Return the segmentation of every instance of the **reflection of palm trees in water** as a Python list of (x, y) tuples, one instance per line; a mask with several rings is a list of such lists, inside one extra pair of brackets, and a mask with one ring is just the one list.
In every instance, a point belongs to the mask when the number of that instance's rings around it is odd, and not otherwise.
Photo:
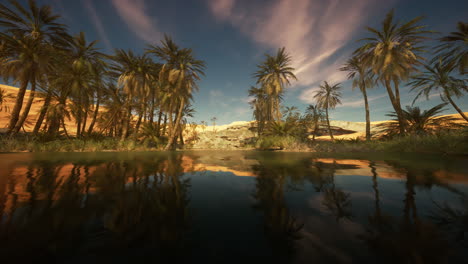
[[(27, 170), (25, 184), (12, 179), (9, 183), (8, 190), (0, 195), (8, 195), (0, 200), (9, 199), (9, 211), (2, 210), (0, 217), (0, 254), (20, 259), (31, 258), (56, 258), (59, 251), (61, 257), (79, 255), (82, 250), (94, 250), (98, 254), (112, 248), (126, 248), (131, 245), (138, 245), (142, 243), (151, 244), (171, 255), (167, 249), (180, 248), (188, 225), (188, 195), (189, 181), (182, 177), (182, 155), (174, 154), (169, 159), (163, 157), (150, 161), (146, 159), (131, 162), (115, 161), (104, 164), (93, 164), (92, 171), (89, 164), (81, 161), (67, 167), (72, 169), (64, 176), (63, 163), (35, 164)], [(17, 197), (17, 189), (25, 185), (25, 191), (30, 196), (25, 200)]]
[(436, 225), (449, 234), (450, 237), (465, 247), (468, 247), (468, 238), (466, 234), (468, 234), (468, 197), (464, 194), (460, 195), (461, 208), (457, 208), (453, 206), (446, 203), (441, 204), (433, 200), (432, 201), (435, 206), (435, 210), (431, 212), (429, 217), (434, 221)]
[(449, 251), (447, 245), (434, 225), (419, 218), (416, 206), (415, 195), (416, 176), (412, 171), (408, 170), (405, 185), (406, 189), (403, 210), (403, 215), (400, 223), (383, 213), (380, 206), (380, 194), (377, 183), (377, 175), (374, 164), (371, 162), (370, 167), (373, 174), (373, 185), (375, 196), (375, 213), (369, 217), (369, 223), (366, 234), (361, 237), (375, 254), (380, 257), (380, 262), (387, 263), (446, 263)]
[[(33, 165), (28, 167), (26, 174), (26, 190), (29, 195), (28, 200), (18, 200), (16, 189), (21, 182), (12, 182), (11, 188), (8, 194), (12, 196), (10, 212), (4, 212), (3, 218), (9, 219), (0, 226), (0, 251), (7, 259), (10, 256), (21, 261), (30, 258), (37, 258), (50, 257), (52, 252), (60, 250), (63, 253), (68, 253), (76, 249), (72, 246), (81, 240), (81, 229), (79, 228), (82, 224), (84, 219), (80, 214), (74, 212), (79, 212), (79, 207), (73, 207), (72, 201), (75, 193), (72, 188), (65, 188), (61, 191), (56, 187), (61, 183), (53, 184), (51, 183), (59, 181), (58, 179), (57, 170), (50, 170), (47, 166), (40, 170), (37, 166)], [(76, 165), (72, 170), (72, 174), (76, 172)], [(47, 189), (46, 184), (51, 184)], [(75, 178), (71, 174), (70, 179)], [(38, 200), (40, 196), (42, 200)]]
[(304, 225), (298, 222), (296, 218), (291, 215), (285, 201), (284, 193), (288, 168), (279, 166), (275, 167), (259, 165), (256, 165), (252, 168), (257, 175), (256, 180), (256, 191), (253, 195), (257, 202), (254, 207), (264, 213), (264, 224), (266, 235), (272, 247), (273, 253), (278, 256), (288, 258), (293, 256), (295, 247), (294, 242), (302, 237), (298, 234)]
[[(335, 160), (331, 165), (326, 168), (319, 169), (321, 179), (322, 178), (329, 179), (329, 183), (320, 188), (324, 191), (322, 204), (336, 219), (338, 221), (343, 218), (348, 219), (352, 219), (352, 204), (349, 193), (345, 193), (342, 189), (338, 188), (335, 183), (335, 173), (337, 165)], [(320, 168), (320, 163), (315, 165)]]
[[(171, 155), (167, 161), (159, 160), (166, 164), (164, 168), (159, 166), (159, 170), (155, 172), (150, 170), (146, 166), (154, 167), (154, 163), (142, 164), (142, 167), (132, 167), (125, 174), (133, 175), (129, 185), (124, 187), (116, 197), (115, 205), (108, 216), (105, 224), (112, 231), (128, 241), (140, 243), (142, 242), (165, 247), (167, 249), (174, 249), (182, 246), (183, 239), (188, 227), (188, 204), (189, 202), (187, 194), (189, 186), (188, 178), (183, 180), (182, 155)], [(142, 177), (136, 178), (137, 170), (143, 170)]]

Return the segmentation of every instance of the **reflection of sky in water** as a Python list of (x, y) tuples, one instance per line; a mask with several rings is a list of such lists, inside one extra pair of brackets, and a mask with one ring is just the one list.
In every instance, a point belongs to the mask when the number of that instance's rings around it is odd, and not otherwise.
[[(210, 256), (216, 260), (235, 259), (254, 254), (265, 257), (277, 254), (290, 254), (280, 248), (289, 247), (285, 238), (288, 233), (281, 229), (283, 224), (294, 219), (299, 227), (297, 234), (302, 238), (293, 242), (295, 250), (291, 259), (298, 263), (314, 261), (319, 262), (345, 262), (367, 261), (372, 253), (361, 238), (369, 228), (369, 217), (376, 214), (376, 189), (378, 190), (379, 206), (382, 213), (392, 217), (393, 224), (397, 226), (403, 221), (405, 206), (414, 206), (405, 202), (412, 190), (418, 221), (431, 222), (430, 216), (437, 208), (434, 202), (461, 210), (467, 209), (460, 199), (461, 194), (468, 194), (468, 176), (463, 165), (463, 159), (430, 159), (431, 164), (424, 166), (424, 160), (415, 158), (419, 163), (400, 160), (375, 159), (372, 163), (364, 159), (315, 158), (309, 154), (257, 153), (228, 153), (181, 153), (166, 157), (162, 154), (126, 154), (123, 158), (115, 154), (108, 154), (98, 162), (86, 162), (82, 160), (48, 160), (42, 157), (40, 162), (29, 156), (16, 163), (4, 154), (0, 177), (0, 195), (2, 223), (7, 223), (10, 215), (13, 221), (27, 221), (30, 208), (43, 206), (49, 198), (53, 205), (68, 201), (71, 212), (79, 214), (79, 210), (104, 210), (107, 218), (118, 212), (120, 206), (131, 209), (145, 203), (145, 210), (151, 209), (152, 204), (161, 204), (162, 211), (150, 216), (139, 219), (141, 225), (151, 224), (154, 216), (169, 214), (168, 223), (162, 222), (162, 226), (177, 221), (177, 215), (170, 215), (174, 200), (181, 191), (186, 192), (189, 229), (183, 236), (190, 240), (192, 258)], [(188, 185), (187, 189), (176, 187), (186, 180)], [(99, 213), (91, 213), (88, 218), (100, 218)], [(77, 201), (77, 208), (72, 208), (75, 197)], [(458, 243), (450, 242), (450, 246), (457, 248)], [(51, 185), (57, 188), (51, 196)], [(74, 157), (87, 157), (74, 154)]]

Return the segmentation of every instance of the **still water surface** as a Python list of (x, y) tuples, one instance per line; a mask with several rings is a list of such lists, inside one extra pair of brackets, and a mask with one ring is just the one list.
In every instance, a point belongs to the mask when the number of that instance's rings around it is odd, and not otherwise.
[(237, 263), (241, 261), (253, 261), (285, 263), (468, 263), (468, 158), (418, 155), (395, 156), (361, 155), (330, 156), (307, 153), (236, 152), (202, 151), (198, 152), (146, 153), (34, 153), (0, 154), (0, 258), (18, 263), (44, 260), (50, 263), (136, 263), (152, 261)]

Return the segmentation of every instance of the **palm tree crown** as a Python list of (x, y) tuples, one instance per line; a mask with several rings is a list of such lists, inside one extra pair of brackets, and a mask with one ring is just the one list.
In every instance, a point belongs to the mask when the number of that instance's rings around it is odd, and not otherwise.
[(341, 88), (341, 84), (339, 83), (338, 83), (331, 85), (326, 81), (324, 81), (324, 82), (314, 96), (317, 102), (317, 106), (320, 108), (325, 109), (333, 109), (339, 104), (341, 104), (341, 91), (340, 93)]
[(315, 93), (314, 97), (316, 100), (318, 107), (325, 110), (326, 118), (330, 137), (333, 141), (334, 138), (331, 129), (329, 118), (329, 109), (335, 109), (336, 105), (341, 104), (341, 91), (340, 93), (341, 88), (341, 84), (339, 83), (331, 85), (326, 81), (324, 81), (324, 84), (320, 85), (320, 89)]
[(406, 23), (402, 24), (394, 22), (394, 13), (392, 9), (387, 15), (382, 24), (382, 32), (370, 27), (366, 28), (375, 36), (368, 38), (361, 39), (368, 43), (356, 50), (355, 54), (362, 56), (364, 60), (378, 76), (380, 80), (391, 80), (396, 81), (408, 78), (410, 73), (415, 70), (424, 58), (419, 55), (424, 51), (424, 47), (419, 44), (428, 38), (422, 35), (432, 32), (424, 29), (427, 26), (421, 26), (415, 25), (424, 18), (422, 17), (417, 17)]
[(468, 119), (461, 109), (456, 105), (452, 98), (454, 96), (458, 98), (462, 96), (463, 92), (467, 92), (468, 88), (463, 80), (453, 77), (452, 73), (453, 65), (445, 65), (439, 60), (434, 66), (428, 65), (424, 65), (425, 71), (418, 75), (414, 76), (412, 81), (408, 84), (412, 85), (412, 90), (417, 90), (418, 92), (413, 102), (417, 100), (422, 94), (428, 99), (431, 91), (440, 89), (441, 95), (444, 99), (448, 100), (461, 116), (468, 122)]
[(458, 67), (461, 74), (466, 74), (468, 67), (468, 23), (458, 22), (457, 27), (458, 31), (452, 32), (448, 35), (439, 40), (444, 43), (440, 45), (438, 49), (438, 53), (447, 65)]

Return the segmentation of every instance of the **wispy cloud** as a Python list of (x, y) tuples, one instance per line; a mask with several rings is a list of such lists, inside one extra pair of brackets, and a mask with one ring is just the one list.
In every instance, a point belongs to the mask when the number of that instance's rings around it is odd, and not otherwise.
[[(269, 1), (270, 5), (253, 1), (209, 0), (210, 8), (215, 17), (221, 21), (227, 21), (258, 43), (270, 48), (286, 47), (293, 57), (293, 66), (296, 70), (296, 74), (299, 80), (295, 85), (309, 87), (299, 97), (305, 101), (309, 101), (315, 87), (323, 80), (331, 82), (340, 82), (346, 79), (345, 73), (337, 70), (353, 51), (346, 48), (345, 45), (352, 42), (357, 30), (361, 29), (369, 11), (376, 8), (376, 2), (369, 0), (358, 0), (354, 1), (338, 0), (327, 1), (317, 0), (275, 0)], [(386, 5), (379, 2), (379, 6)]]
[(105, 46), (108, 50), (112, 50), (113, 48), (109, 40), (101, 20), (97, 13), (97, 12), (91, 0), (84, 0), (83, 3), (86, 10), (90, 16), (101, 40), (102, 40)]
[[(363, 107), (364, 105), (364, 100), (363, 98), (361, 99), (348, 100), (344, 99), (342, 104), (337, 106), (338, 107), (352, 107), (350, 108), (359, 107)], [(373, 96), (369, 96), (368, 98), (368, 102), (373, 102), (371, 101), (377, 100), (388, 96), (386, 95), (388, 94), (384, 93), (379, 95)]]
[(157, 24), (154, 18), (149, 15), (146, 11), (147, 10), (145, 0), (112, 0), (113, 4), (121, 18), (125, 21), (131, 30), (141, 39), (147, 42), (153, 43), (158, 42), (161, 38), (162, 34), (158, 29)]
[(299, 97), (300, 100), (306, 103), (312, 104), (316, 102), (315, 101), (314, 97), (316, 93), (319, 89), (318, 87), (314, 87), (314, 88), (307, 89), (302, 92)]

